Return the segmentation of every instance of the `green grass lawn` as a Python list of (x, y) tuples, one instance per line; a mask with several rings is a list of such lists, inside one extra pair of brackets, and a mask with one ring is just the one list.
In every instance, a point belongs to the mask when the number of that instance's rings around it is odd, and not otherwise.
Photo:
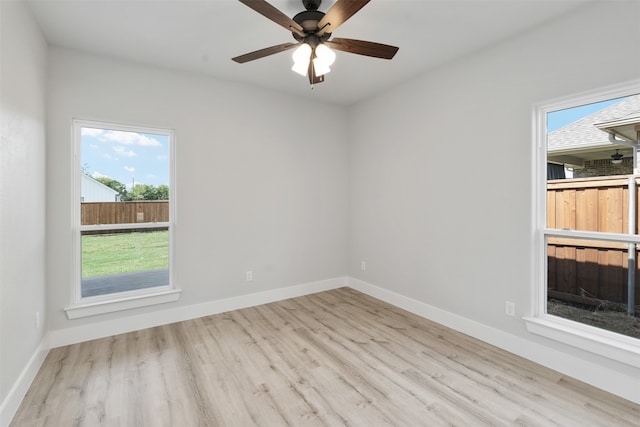
[(82, 236), (82, 277), (87, 277), (145, 270), (164, 268), (168, 268), (168, 257), (169, 251), (168, 230), (160, 231), (139, 232), (93, 235)]

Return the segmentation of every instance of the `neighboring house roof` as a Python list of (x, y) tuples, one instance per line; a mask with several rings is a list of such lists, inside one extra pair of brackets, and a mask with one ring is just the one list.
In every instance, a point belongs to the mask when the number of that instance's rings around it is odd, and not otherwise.
[(619, 102), (554, 131), (548, 135), (547, 148), (549, 153), (565, 153), (574, 151), (591, 150), (604, 147), (610, 149), (614, 147), (609, 140), (609, 134), (595, 126), (597, 124), (602, 124), (606, 122), (618, 121), (627, 118), (631, 118), (639, 115), (640, 111), (640, 95), (633, 95)]
[(637, 114), (633, 114), (617, 119), (595, 124), (596, 127), (608, 133), (615, 135), (616, 139), (621, 139), (636, 142), (638, 137), (637, 133), (638, 131), (638, 125), (640, 125), (640, 110)]

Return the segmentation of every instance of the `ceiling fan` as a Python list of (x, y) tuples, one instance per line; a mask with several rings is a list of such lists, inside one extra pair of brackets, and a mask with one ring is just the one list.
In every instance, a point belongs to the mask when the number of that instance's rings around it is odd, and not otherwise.
[(622, 162), (623, 156), (624, 158), (623, 154), (620, 154), (618, 149), (616, 149), (616, 153), (610, 156), (612, 158), (611, 163), (614, 164), (621, 164)]
[(324, 82), (324, 75), (330, 71), (330, 66), (335, 58), (335, 54), (331, 49), (367, 56), (385, 59), (392, 59), (399, 48), (392, 46), (368, 41), (340, 38), (331, 39), (331, 33), (367, 4), (371, 0), (339, 0), (325, 13), (318, 10), (322, 0), (301, 0), (306, 10), (290, 18), (284, 14), (265, 0), (238, 0), (242, 3), (291, 32), (297, 43), (285, 43), (251, 52), (231, 59), (238, 63), (244, 63), (288, 50), (297, 47), (293, 54), (294, 62), (292, 69), (302, 75), (307, 75), (311, 85)]

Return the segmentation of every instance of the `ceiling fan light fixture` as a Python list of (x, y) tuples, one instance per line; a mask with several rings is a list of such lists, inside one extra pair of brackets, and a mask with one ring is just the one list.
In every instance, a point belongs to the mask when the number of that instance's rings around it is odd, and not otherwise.
[(313, 59), (314, 69), (316, 76), (321, 76), (330, 72), (331, 70), (329, 66), (321, 60), (318, 58)]
[(618, 149), (616, 149), (616, 153), (610, 157), (612, 158), (611, 162), (613, 164), (621, 164), (622, 162), (623, 155), (618, 152)]
[(324, 65), (328, 67), (332, 65), (335, 61), (336, 55), (329, 47), (324, 44), (319, 44), (315, 49), (316, 59)]
[(311, 56), (312, 50), (311, 46), (307, 43), (303, 43), (297, 48), (293, 52), (292, 56), (294, 63), (291, 69), (295, 72), (303, 76), (307, 74), (308, 67)]
[(335, 59), (335, 54), (329, 47), (344, 52), (371, 57), (385, 59), (392, 59), (398, 50), (398, 47), (367, 41), (342, 38), (334, 38), (329, 42), (333, 32), (367, 4), (371, 0), (335, 0), (326, 12), (318, 10), (322, 0), (302, 0), (305, 10), (290, 18), (265, 0), (238, 0), (242, 3), (290, 32), (297, 43), (284, 43), (262, 49), (232, 58), (236, 62), (242, 64), (292, 49), (296, 49), (293, 55), (294, 64), (291, 69), (302, 76), (308, 75), (311, 86), (324, 81), (323, 75), (330, 71), (330, 67)]
[(313, 61), (315, 73), (317, 76), (321, 76), (330, 72), (331, 71), (330, 67), (335, 61), (336, 56), (334, 52), (325, 45), (320, 43), (315, 49), (315, 53)]
[(292, 67), (291, 70), (301, 75), (302, 76), (306, 76), (307, 74), (308, 66), (306, 65), (301, 61), (297, 62), (295, 62)]

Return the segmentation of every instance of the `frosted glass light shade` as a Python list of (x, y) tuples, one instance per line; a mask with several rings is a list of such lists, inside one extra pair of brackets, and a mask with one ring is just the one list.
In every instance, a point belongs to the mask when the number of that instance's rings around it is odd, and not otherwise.
[(330, 65), (332, 65), (336, 57), (335, 53), (324, 44), (319, 44), (315, 49), (314, 68), (316, 76), (320, 76), (330, 72)]
[(295, 72), (303, 76), (307, 74), (308, 67), (312, 50), (310, 45), (303, 43), (293, 52), (292, 56), (294, 63), (291, 69)]
[(308, 67), (308, 61), (306, 65), (304, 62), (300, 61), (294, 63), (291, 69), (295, 72), (303, 76), (307, 75)]
[(331, 71), (330, 67), (323, 62), (323, 61), (318, 58), (313, 59), (315, 75), (317, 76), (321, 76)]
[(336, 58), (336, 54), (329, 48), (323, 44), (319, 44), (315, 50), (316, 58), (326, 66), (329, 67), (334, 63)]

